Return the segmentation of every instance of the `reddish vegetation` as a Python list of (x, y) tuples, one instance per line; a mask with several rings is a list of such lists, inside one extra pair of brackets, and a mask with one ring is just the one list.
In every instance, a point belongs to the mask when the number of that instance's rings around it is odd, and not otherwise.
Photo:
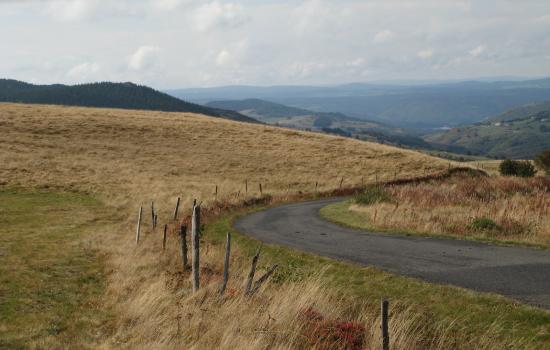
[(364, 325), (357, 322), (345, 322), (338, 320), (327, 319), (311, 307), (301, 311), (300, 318), (304, 323), (302, 330), (302, 335), (308, 339), (309, 344), (317, 349), (333, 349), (362, 350), (365, 342), (365, 329)]

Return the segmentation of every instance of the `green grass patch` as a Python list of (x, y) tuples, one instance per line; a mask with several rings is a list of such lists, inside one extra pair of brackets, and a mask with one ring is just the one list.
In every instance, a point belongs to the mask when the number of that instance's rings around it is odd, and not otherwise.
[(106, 217), (106, 209), (101, 203), (86, 195), (43, 191), (35, 192), (17, 189), (13, 190), (0, 190), (0, 348), (18, 349), (35, 348), (81, 348), (90, 343), (101, 333), (101, 327), (110, 316), (99, 304), (106, 284), (103, 257), (84, 239), (102, 226), (97, 217)]
[[(340, 262), (289, 248), (272, 245), (264, 245), (259, 266), (264, 268), (276, 263), (281, 266), (274, 278), (274, 282), (291, 281), (299, 281), (311, 276), (317, 276), (323, 270), (322, 278), (328, 288), (336, 288), (343, 293), (343, 297), (348, 298), (366, 306), (367, 310), (378, 310), (380, 298), (389, 298), (393, 305), (404, 303), (411, 306), (418, 314), (427, 334), (437, 332), (438, 326), (449, 327), (450, 333), (457, 342), (453, 348), (465, 348), (465, 344), (474, 344), (477, 338), (491, 336), (498, 337), (499, 344), (513, 344), (523, 348), (541, 349), (550, 347), (550, 312), (521, 304), (497, 295), (476, 292), (452, 286), (431, 284), (415, 279), (396, 275), (371, 267), (362, 267), (350, 263)], [(245, 212), (226, 215), (205, 227), (204, 238), (214, 244), (223, 245), (226, 232), (232, 232), (234, 236), (234, 243), (243, 256), (250, 258), (259, 245), (258, 241), (240, 234), (232, 228), (232, 222)]]

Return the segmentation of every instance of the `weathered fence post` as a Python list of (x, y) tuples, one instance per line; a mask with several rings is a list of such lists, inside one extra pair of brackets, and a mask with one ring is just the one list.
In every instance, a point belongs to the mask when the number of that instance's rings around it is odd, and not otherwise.
[(318, 183), (316, 180), (315, 185), (315, 192), (317, 192), (318, 188)]
[(155, 214), (154, 217), (154, 227), (156, 228), (158, 221), (158, 214)]
[(185, 225), (181, 225), (180, 228), (180, 241), (182, 258), (183, 271), (187, 270), (188, 266), (188, 251), (186, 238), (187, 232), (187, 228)]
[(218, 185), (216, 185), (215, 188), (215, 200), (217, 200), (218, 192)]
[(177, 200), (176, 206), (174, 212), (174, 217), (173, 219), (174, 221), (177, 220), (178, 213), (179, 209), (180, 201), (180, 197), (178, 197)]
[(163, 238), (163, 250), (165, 250), (166, 246), (167, 236), (168, 226), (166, 223), (164, 227)]
[(259, 183), (259, 188), (260, 194), (262, 197), (263, 194), (262, 185), (263, 184)]
[(227, 233), (226, 240), (226, 247), (224, 263), (223, 280), (222, 285), (220, 289), (220, 294), (223, 295), (225, 291), (228, 282), (229, 274), (230, 255), (231, 243), (231, 235), (228, 231)]
[(152, 226), (152, 230), (154, 230), (156, 225), (155, 218), (155, 214), (154, 203), (155, 202), (151, 201), (151, 214)]
[(260, 256), (261, 246), (260, 246), (252, 260), (251, 270), (250, 271), (248, 277), (245, 293), (245, 295), (250, 295), (252, 288), (253, 281), (259, 256)]
[(344, 178), (345, 177), (342, 177), (340, 182), (339, 187), (341, 189), (343, 184)]
[(136, 231), (136, 244), (139, 243), (141, 230), (141, 225), (143, 208), (144, 207), (140, 206), (138, 218), (138, 221)]
[(248, 181), (249, 180), (245, 179), (245, 193), (249, 192), (248, 191)]
[(390, 346), (389, 330), (388, 323), (388, 316), (389, 302), (386, 300), (382, 300), (381, 305), (381, 322), (382, 350), (389, 350)]
[(192, 248), (193, 252), (192, 259), (192, 264), (193, 286), (193, 292), (198, 291), (200, 284), (199, 267), (200, 269), (199, 254), (200, 250), (199, 243), (200, 245), (199, 236), (200, 229), (199, 224), (200, 210), (200, 206), (194, 205), (193, 209), (192, 222)]
[(254, 285), (254, 288), (251, 290), (250, 295), (252, 295), (261, 287), (263, 283), (267, 281), (267, 280), (274, 272), (278, 265), (274, 265), (261, 277), (258, 280)]

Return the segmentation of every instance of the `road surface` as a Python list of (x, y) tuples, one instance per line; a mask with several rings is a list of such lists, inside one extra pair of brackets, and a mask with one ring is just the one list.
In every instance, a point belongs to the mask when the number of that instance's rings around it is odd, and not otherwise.
[(343, 199), (328, 199), (280, 206), (246, 216), (235, 221), (235, 228), (242, 233), (258, 239), (263, 242), (287, 246), (335, 259), (349, 261), (363, 265), (376, 266), (390, 272), (422, 279), (433, 283), (450, 284), (479, 291), (497, 293), (539, 307), (550, 309), (550, 251), (519, 247), (507, 247), (475, 242), (441, 238), (418, 237), (370, 232), (343, 227), (323, 220), (319, 215), (319, 210), (326, 205), (334, 203)]

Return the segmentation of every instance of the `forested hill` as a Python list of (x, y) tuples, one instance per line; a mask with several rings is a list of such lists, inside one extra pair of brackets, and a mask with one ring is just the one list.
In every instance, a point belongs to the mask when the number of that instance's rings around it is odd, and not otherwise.
[(58, 84), (52, 85), (36, 85), (14, 80), (0, 79), (0, 102), (32, 103), (91, 107), (114, 108), (176, 112), (187, 112), (198, 113), (216, 117), (240, 121), (258, 123), (255, 119), (243, 115), (237, 112), (203, 106), (187, 102), (155, 90), (151, 88), (130, 83), (119, 83), (105, 82), (70, 86)]

